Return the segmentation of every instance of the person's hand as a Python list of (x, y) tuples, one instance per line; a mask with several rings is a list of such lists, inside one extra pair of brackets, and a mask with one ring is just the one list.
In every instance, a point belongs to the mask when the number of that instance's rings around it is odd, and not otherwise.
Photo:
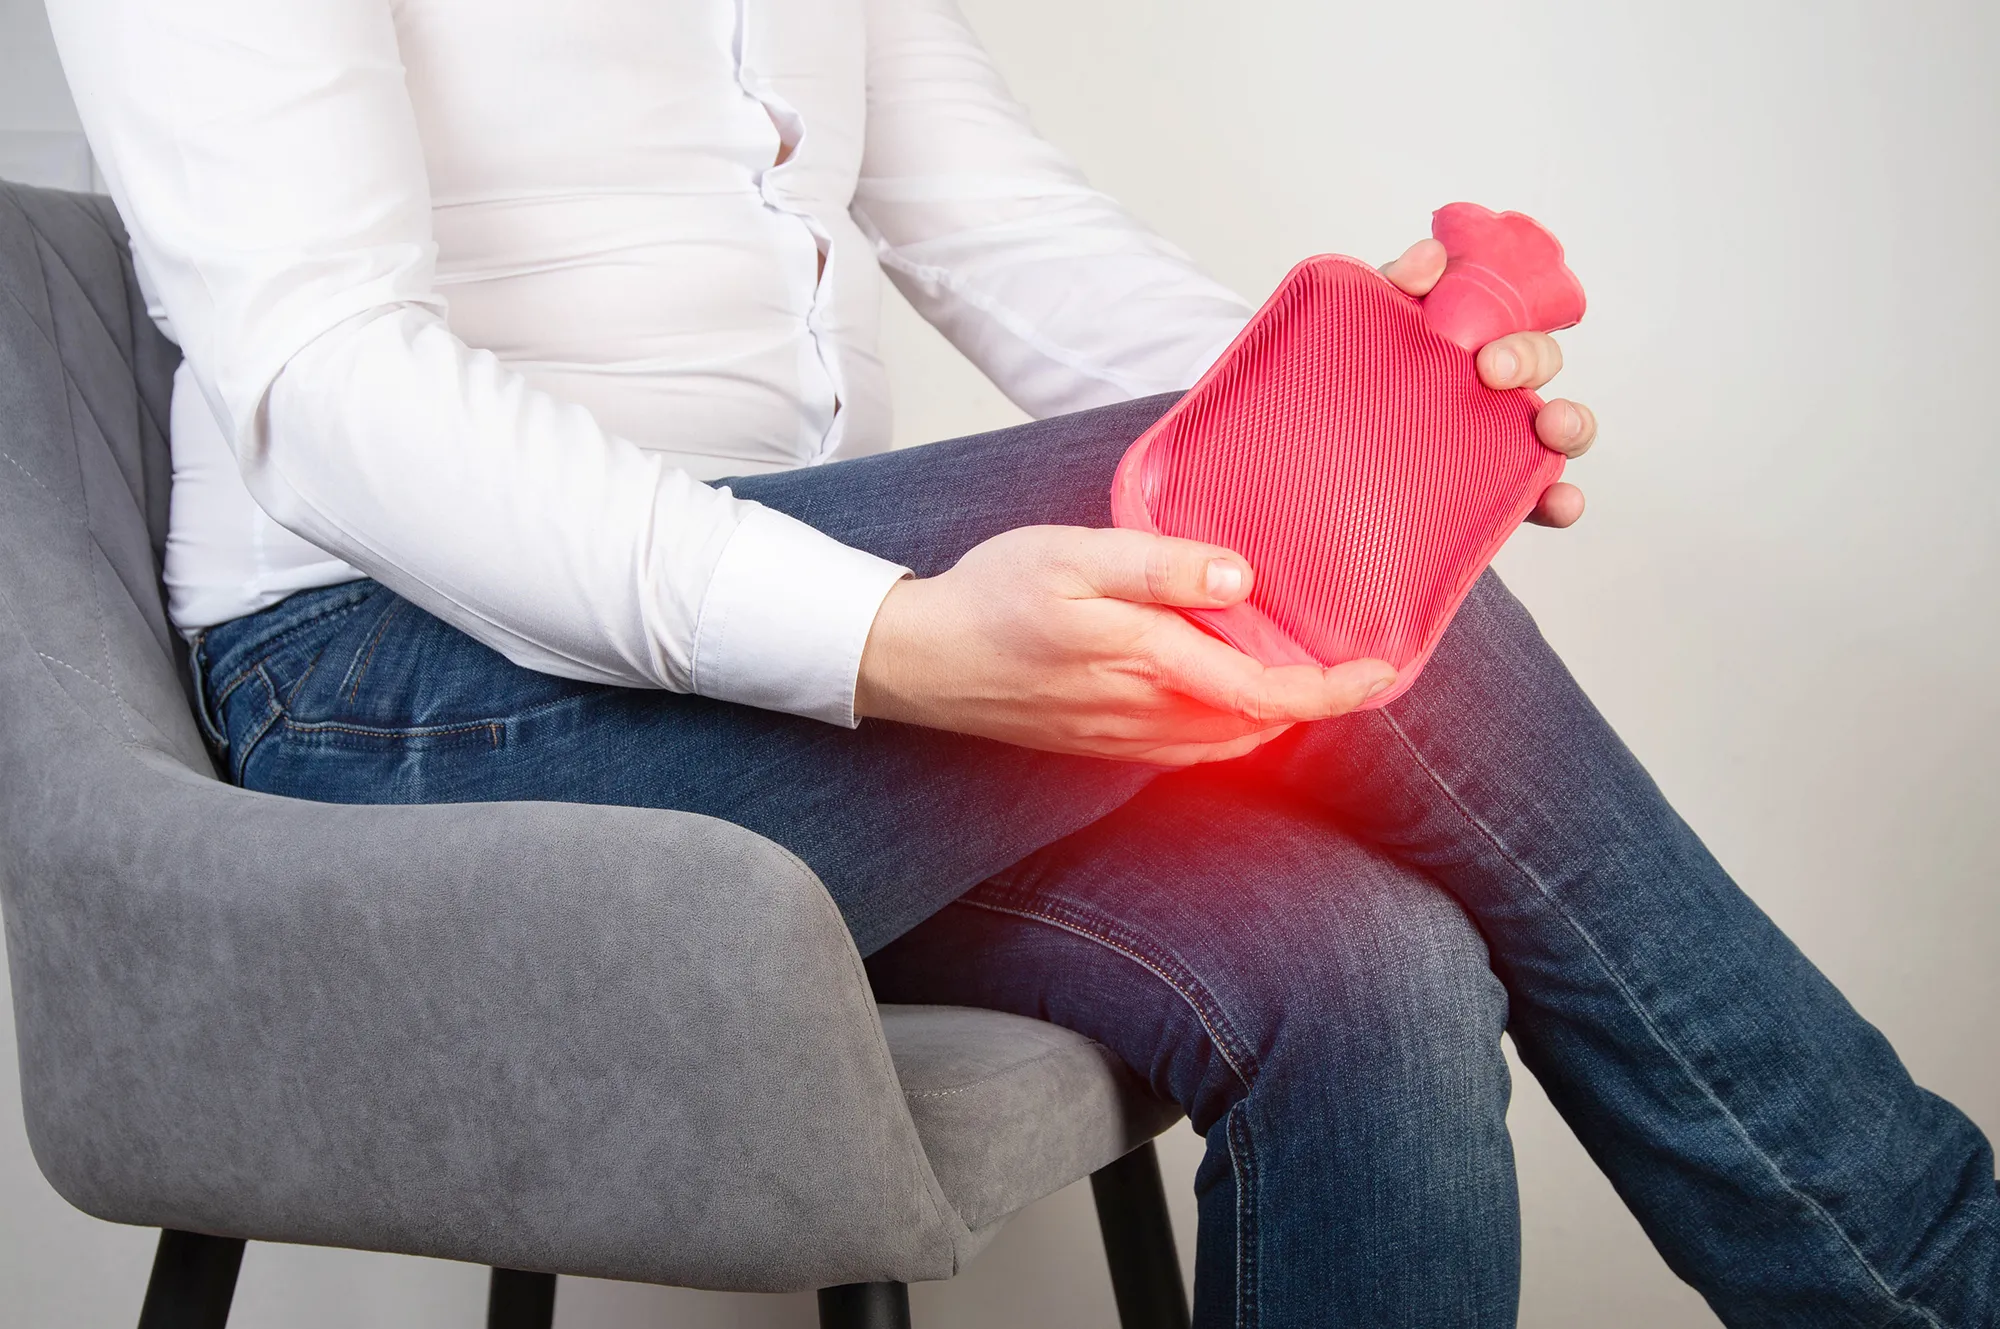
[[(1541, 388), (1560, 371), (1563, 361), (1559, 344), (1545, 332), (1516, 332), (1486, 345), (1478, 352), (1477, 365), (1481, 380), (1492, 389)], [(1588, 407), (1568, 400), (1554, 399), (1547, 401), (1536, 418), (1536, 433), (1545, 446), (1574, 459), (1588, 449), (1597, 434), (1597, 421)], [(1425, 239), (1382, 268), (1383, 275), (1408, 294), (1420, 298), (1428, 293), (1442, 275), (1447, 260), (1444, 246), (1435, 239)], [(1546, 490), (1528, 520), (1551, 527), (1567, 527), (1581, 516), (1584, 505), (1583, 493), (1573, 484), (1558, 482)]]
[(1253, 572), (1241, 557), (1214, 545), (1126, 530), (1044, 526), (1015, 529), (981, 543), (940, 576), (896, 584), (884, 601), (864, 647), (855, 699), (858, 714), (990, 737), (1026, 747), (1176, 766), (1230, 759), (1276, 737), (1292, 724), (1344, 714), (1394, 683), (1394, 669), (1379, 660), (1357, 660), (1337, 666), (1266, 666), (1198, 629), (1172, 607), (1223, 608), (1247, 597)]

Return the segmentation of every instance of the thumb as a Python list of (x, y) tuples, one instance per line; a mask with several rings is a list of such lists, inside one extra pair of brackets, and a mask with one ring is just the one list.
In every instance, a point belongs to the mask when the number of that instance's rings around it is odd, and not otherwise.
[(1441, 277), (1447, 262), (1445, 247), (1436, 239), (1423, 239), (1413, 245), (1400, 256), (1381, 268), (1381, 273), (1406, 294), (1420, 298), (1428, 294)]
[(1183, 608), (1219, 608), (1238, 603), (1249, 594), (1253, 574), (1248, 562), (1230, 550), (1202, 542), (1121, 529), (1093, 531), (1077, 552), (1076, 569), (1091, 595)]

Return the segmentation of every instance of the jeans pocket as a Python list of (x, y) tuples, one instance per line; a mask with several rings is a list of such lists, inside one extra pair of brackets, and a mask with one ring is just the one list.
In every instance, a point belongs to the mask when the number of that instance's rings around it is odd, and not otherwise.
[(361, 753), (413, 753), (470, 748), (497, 749), (505, 744), (507, 723), (499, 719), (431, 726), (382, 727), (356, 724), (341, 720), (303, 721), (286, 715), (279, 719), (287, 744), (303, 749), (343, 750)]
[(437, 726), (384, 727), (356, 724), (341, 720), (303, 721), (281, 714), (245, 757), (239, 781), (246, 787), (295, 798), (334, 803), (440, 803), (476, 798), (487, 759), (506, 745), (507, 724), (499, 719)]
[(269, 675), (260, 663), (238, 671), (216, 694), (212, 704), (216, 724), (221, 736), (220, 751), (230, 779), (242, 785), (244, 769), (249, 759), (282, 715), (275, 688)]

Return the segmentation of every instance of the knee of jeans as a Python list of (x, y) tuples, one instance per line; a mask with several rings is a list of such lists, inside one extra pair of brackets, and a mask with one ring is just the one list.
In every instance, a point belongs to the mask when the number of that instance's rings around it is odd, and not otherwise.
[(1504, 1110), (1508, 1078), (1500, 1042), (1507, 1020), (1507, 995), (1491, 968), (1484, 940), (1457, 902), (1427, 878), (1402, 866), (1376, 860), (1325, 886), (1293, 910), (1282, 947), (1264, 947), (1253, 979), (1258, 1085), (1275, 1076), (1290, 1089), (1303, 1079), (1327, 1086), (1320, 1099), (1339, 1112), (1359, 1098), (1386, 1108), (1405, 1102), (1435, 1122), (1458, 1108), (1486, 1116)]

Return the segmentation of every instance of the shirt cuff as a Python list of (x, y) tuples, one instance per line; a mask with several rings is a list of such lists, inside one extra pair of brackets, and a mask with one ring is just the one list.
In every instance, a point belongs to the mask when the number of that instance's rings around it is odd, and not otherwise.
[(748, 506), (726, 545), (707, 586), (696, 626), (692, 665), (693, 691), (707, 697), (855, 727), (854, 698), (861, 656), (876, 613), (891, 587), (911, 570), (844, 544), (795, 519), (763, 506)]

